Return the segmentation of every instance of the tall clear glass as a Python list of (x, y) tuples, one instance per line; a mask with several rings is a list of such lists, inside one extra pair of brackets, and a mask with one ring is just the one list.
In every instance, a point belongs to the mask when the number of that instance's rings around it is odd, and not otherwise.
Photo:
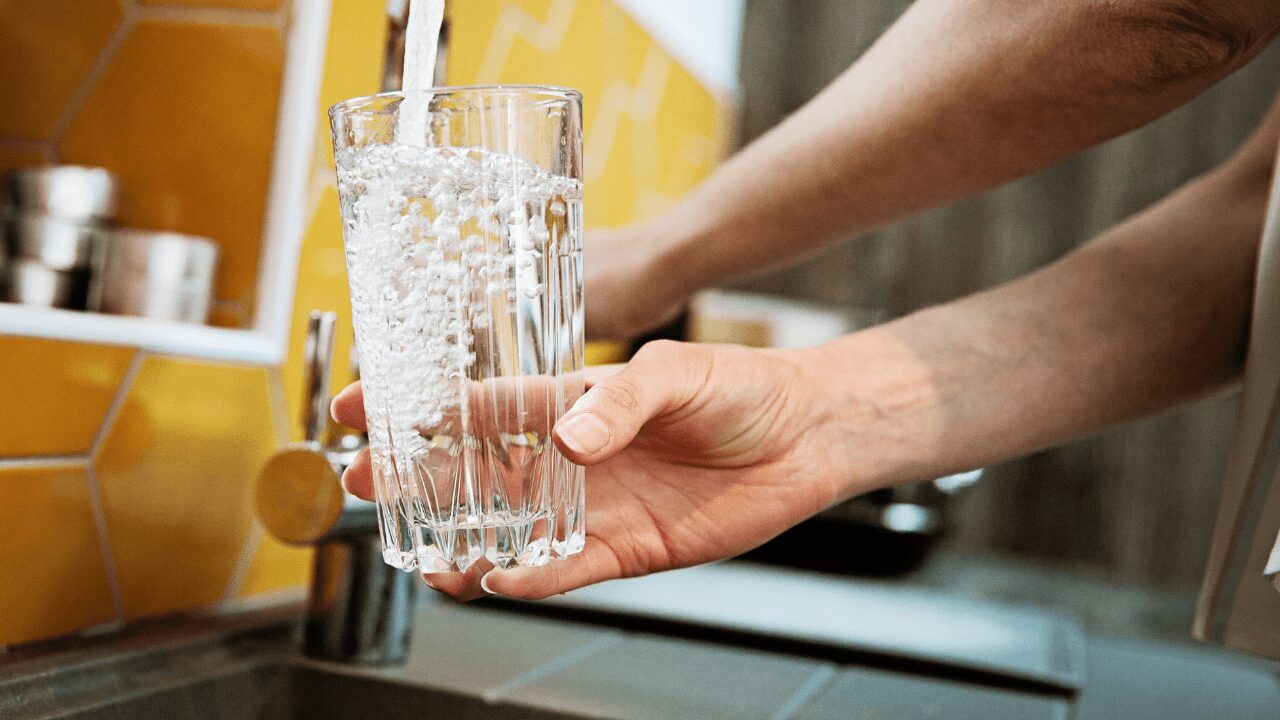
[(583, 470), (565, 459), (549, 440), (551, 427), (583, 392), (582, 184), (581, 97), (576, 91), (535, 85), (438, 88), (421, 94), (392, 93), (344, 101), (330, 110), (352, 304), (385, 560), (394, 567), (426, 573), (464, 571), (483, 557), (499, 567), (538, 565), (581, 551), (585, 539)]

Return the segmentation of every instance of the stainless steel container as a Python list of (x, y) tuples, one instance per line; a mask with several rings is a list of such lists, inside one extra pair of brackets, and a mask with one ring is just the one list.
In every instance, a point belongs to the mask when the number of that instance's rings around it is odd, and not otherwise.
[(100, 264), (90, 294), (90, 308), (107, 313), (133, 315), (177, 321), (203, 323), (208, 315), (218, 254), (218, 246), (209, 239), (169, 232), (120, 229), (107, 233)]
[(89, 267), (105, 236), (105, 229), (97, 224), (76, 221), (50, 215), (19, 211), (11, 214), (3, 220), (4, 243), (11, 257), (38, 261), (50, 269), (62, 271), (82, 269)]
[(88, 270), (54, 270), (34, 260), (17, 258), (10, 260), (6, 270), (4, 298), (8, 302), (48, 307), (71, 309), (85, 309), (89, 280)]
[(104, 168), (67, 165), (51, 165), (25, 168), (12, 171), (6, 175), (6, 192), (10, 204), (17, 209), (45, 213), (70, 220), (87, 221), (109, 221), (115, 216), (118, 200), (118, 182), (115, 176)]

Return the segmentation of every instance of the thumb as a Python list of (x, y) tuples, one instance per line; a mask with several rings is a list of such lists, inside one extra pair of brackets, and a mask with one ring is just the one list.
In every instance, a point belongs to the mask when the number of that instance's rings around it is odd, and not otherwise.
[(694, 346), (670, 341), (656, 341), (645, 345), (623, 369), (593, 385), (554, 426), (554, 440), (563, 453), (573, 462), (583, 465), (597, 464), (615, 455), (630, 443), (647, 421), (684, 404), (696, 388), (690, 387), (689, 378), (703, 375), (690, 372), (691, 367), (697, 363), (701, 354), (693, 351)]

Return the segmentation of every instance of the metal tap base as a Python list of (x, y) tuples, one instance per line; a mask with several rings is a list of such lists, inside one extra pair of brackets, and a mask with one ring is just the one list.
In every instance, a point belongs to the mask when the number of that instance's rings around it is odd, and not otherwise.
[(377, 534), (364, 533), (318, 544), (316, 549), (303, 646), (304, 654), (329, 660), (385, 664), (402, 663), (408, 653), (412, 629), (411, 618), (419, 586), (414, 576), (391, 567), (384, 562), (380, 540)]

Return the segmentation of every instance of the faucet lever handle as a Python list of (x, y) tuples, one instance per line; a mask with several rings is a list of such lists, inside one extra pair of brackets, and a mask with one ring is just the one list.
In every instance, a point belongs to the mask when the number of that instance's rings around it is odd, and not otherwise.
[(304, 403), (303, 428), (305, 441), (309, 443), (324, 443), (324, 432), (328, 426), (329, 381), (332, 373), (337, 313), (312, 310), (309, 315), (304, 361), (307, 369)]

